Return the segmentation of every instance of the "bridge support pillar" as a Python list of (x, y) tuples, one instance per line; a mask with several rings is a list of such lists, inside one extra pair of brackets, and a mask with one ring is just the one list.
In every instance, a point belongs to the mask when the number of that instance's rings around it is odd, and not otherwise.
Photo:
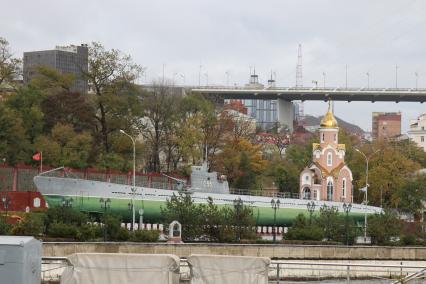
[(294, 109), (293, 103), (290, 101), (285, 100), (280, 98), (278, 98), (277, 102), (277, 106), (278, 120), (281, 126), (282, 127), (286, 126), (292, 133), (293, 131)]

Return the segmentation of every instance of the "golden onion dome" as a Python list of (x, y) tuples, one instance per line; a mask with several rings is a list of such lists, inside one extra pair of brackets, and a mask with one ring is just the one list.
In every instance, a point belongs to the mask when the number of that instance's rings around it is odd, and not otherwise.
[(329, 101), (329, 107), (327, 112), (322, 119), (320, 123), (320, 127), (325, 128), (337, 128), (338, 126), (337, 121), (334, 116), (331, 107), (331, 101)]

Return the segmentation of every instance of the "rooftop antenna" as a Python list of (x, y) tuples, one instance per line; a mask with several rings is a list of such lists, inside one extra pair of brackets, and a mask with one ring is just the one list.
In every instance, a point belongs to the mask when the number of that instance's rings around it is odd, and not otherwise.
[[(298, 46), (298, 56), (296, 70), (296, 88), (302, 88), (303, 86), (303, 81), (302, 62), (302, 46), (300, 43)], [(299, 111), (299, 121), (301, 121), (304, 116), (304, 106), (302, 101), (300, 101), (299, 103), (298, 101)]]
[(302, 64), (302, 46), (300, 43), (298, 46), (298, 57), (296, 69), (296, 88), (300, 88), (303, 87), (303, 81)]

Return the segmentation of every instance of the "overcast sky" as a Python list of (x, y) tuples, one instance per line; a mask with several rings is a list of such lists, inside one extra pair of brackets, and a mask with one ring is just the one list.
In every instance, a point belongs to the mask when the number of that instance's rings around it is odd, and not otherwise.
[[(242, 85), (247, 83), (251, 66), (255, 66), (261, 83), (265, 83), (272, 72), (276, 73), (277, 86), (295, 86), (298, 43), (302, 44), (303, 60), (303, 86), (313, 86), (312, 81), (316, 79), (321, 87), (324, 83), (323, 72), (325, 72), (325, 86), (345, 86), (345, 65), (348, 65), (348, 87), (367, 87), (367, 71), (370, 75), (370, 87), (396, 87), (396, 65), (398, 65), (398, 87), (415, 87), (417, 71), (419, 88), (426, 88), (426, 0), (357, 0), (350, 1), (340, 0), (246, 1), (216, 0), (212, 1), (194, 0), (145, 1), (75, 0), (71, 1), (43, 0), (37, 1), (3, 0), (0, 22), (0, 35), (8, 40), (15, 54), (20, 57), (24, 51), (51, 49), (58, 45), (100, 42), (109, 48), (117, 48), (131, 55), (135, 61), (146, 68), (146, 74), (140, 79), (140, 83), (161, 77), (164, 69), (165, 76), (181, 84), (198, 84), (201, 64), (201, 84), (221, 85), (226, 84), (228, 71), (230, 84)], [(409, 121), (425, 111), (425, 106), (418, 103), (349, 103), (335, 102), (335, 115), (371, 131), (371, 111), (401, 111), (403, 118), (403, 132), (407, 130)], [(305, 113), (316, 115), (324, 114), (327, 106), (324, 102), (305, 102)]]

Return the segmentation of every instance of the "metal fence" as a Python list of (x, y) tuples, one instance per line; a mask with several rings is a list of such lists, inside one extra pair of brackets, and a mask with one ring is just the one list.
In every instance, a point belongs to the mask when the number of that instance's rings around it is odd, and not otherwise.
[[(350, 283), (356, 279), (362, 279), (364, 283), (425, 283), (426, 279), (426, 261), (421, 263), (417, 262), (401, 262), (397, 264), (393, 263), (387, 264), (382, 262), (376, 263), (373, 261), (362, 261), (344, 262), (332, 261), (328, 262), (324, 261), (299, 261), (273, 260), (269, 267), (269, 283), (287, 283), (294, 280), (302, 280), (306, 283), (311, 281), (315, 282), (327, 279), (332, 279), (338, 281), (338, 283)], [(71, 265), (66, 257), (42, 257), (42, 283), (59, 283), (61, 275), (65, 268)], [(187, 260), (181, 257), (180, 266), (180, 278), (182, 283), (187, 283), (190, 279), (191, 275)]]

